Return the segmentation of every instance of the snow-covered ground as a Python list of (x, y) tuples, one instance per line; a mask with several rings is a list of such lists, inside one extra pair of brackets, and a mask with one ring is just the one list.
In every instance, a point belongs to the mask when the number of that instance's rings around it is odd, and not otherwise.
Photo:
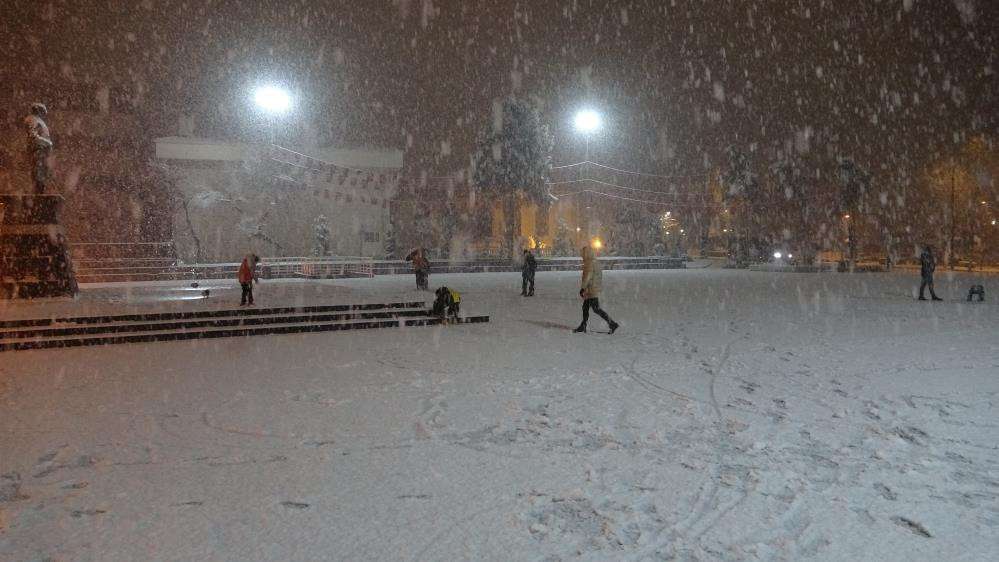
[[(398, 329), (1, 353), (0, 375), (0, 560), (17, 560), (995, 560), (999, 546), (999, 277), (940, 274), (937, 289), (948, 302), (915, 302), (913, 274), (784, 274), (708, 269), (606, 272), (602, 305), (623, 327), (616, 335), (569, 333), (579, 320), (578, 273), (539, 274), (537, 297), (520, 298), (518, 274), (434, 275), (431, 286), (446, 284), (463, 292), (463, 310), (493, 316), (486, 325)], [(230, 282), (214, 286), (209, 300), (177, 300), (177, 286), (90, 289), (82, 301), (5, 306), (4, 318), (97, 311), (219, 306), (239, 298)], [(409, 275), (340, 281), (264, 283), (258, 293), (258, 304), (400, 301), (415, 296)], [(984, 281), (989, 301), (971, 305), (960, 300), (973, 280)]]

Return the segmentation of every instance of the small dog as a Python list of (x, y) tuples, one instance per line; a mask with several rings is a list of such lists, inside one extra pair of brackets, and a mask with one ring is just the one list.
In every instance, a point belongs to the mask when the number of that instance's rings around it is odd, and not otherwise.
[(967, 301), (971, 302), (973, 300), (973, 296), (977, 295), (979, 302), (983, 302), (985, 293), (983, 285), (972, 285), (970, 289), (968, 294)]
[(456, 291), (445, 286), (442, 286), (435, 291), (436, 296), (433, 307), (432, 314), (435, 316), (446, 319), (451, 318), (457, 322), (460, 310), (460, 294)]

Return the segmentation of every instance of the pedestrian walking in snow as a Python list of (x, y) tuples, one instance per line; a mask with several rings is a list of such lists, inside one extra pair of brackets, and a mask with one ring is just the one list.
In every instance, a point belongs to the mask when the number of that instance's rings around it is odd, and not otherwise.
[(598, 297), (602, 287), (602, 272), (601, 267), (591, 247), (587, 246), (582, 249), (583, 264), (581, 286), (579, 293), (580, 297), (584, 299), (582, 307), (583, 316), (581, 324), (573, 331), (577, 333), (586, 332), (590, 309), (606, 321), (611, 335), (620, 326), (610, 318), (608, 314), (601, 309)]
[(40, 103), (32, 103), (30, 113), (24, 120), (27, 136), (26, 141), (26, 154), (30, 169), (35, 194), (44, 194), (52, 175), (49, 160), (53, 146), (48, 127), (44, 120), (47, 115), (47, 109), (45, 105)]
[(928, 286), (931, 297), (933, 301), (939, 301), (944, 300), (935, 295), (934, 288), (933, 277), (936, 265), (935, 257), (934, 257), (931, 246), (927, 245), (924, 249), (920, 256), (921, 276), (922, 281), (920, 287), (918, 300), (925, 301), (924, 291)]
[(259, 257), (254, 254), (249, 254), (243, 259), (238, 272), (238, 280), (242, 289), (242, 293), (240, 306), (254, 305), (253, 292), (253, 283), (259, 281), (256, 270), (257, 265), (260, 261)]
[(523, 253), (522, 276), (522, 289), (521, 296), (534, 296), (535, 280), (535, 274), (537, 267), (537, 262), (532, 252), (525, 248)]
[(418, 290), (429, 290), (429, 276), (430, 266), (429, 261), (426, 257), (426, 250), (421, 247), (413, 250), (405, 259), (413, 263), (413, 269), (416, 279), (416, 285)]

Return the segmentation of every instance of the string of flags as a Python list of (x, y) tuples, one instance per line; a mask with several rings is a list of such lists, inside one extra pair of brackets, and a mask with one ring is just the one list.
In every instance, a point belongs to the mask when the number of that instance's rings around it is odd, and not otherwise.
[[(395, 190), (387, 188), (398, 186), (402, 175), (397, 172), (384, 172), (356, 169), (340, 166), (276, 146), (271, 148), (269, 159), (275, 167), (274, 174), (278, 179), (299, 183), (312, 188), (314, 196), (345, 203), (353, 203), (356, 199), (358, 203), (388, 208), (389, 204), (388, 196)], [(323, 183), (329, 186), (320, 188)], [(371, 193), (372, 190), (382, 193)], [(358, 194), (358, 189), (364, 190)]]
[(268, 159), (274, 167), (274, 177), (285, 182), (300, 184), (313, 189), (313, 195), (338, 202), (368, 204), (388, 208), (390, 204), (389, 197), (399, 190), (414, 192), (421, 186), (432, 184), (438, 184), (449, 191), (454, 188), (454, 178), (402, 178), (402, 173), (351, 168), (334, 164), (281, 147), (271, 146), (268, 155)]

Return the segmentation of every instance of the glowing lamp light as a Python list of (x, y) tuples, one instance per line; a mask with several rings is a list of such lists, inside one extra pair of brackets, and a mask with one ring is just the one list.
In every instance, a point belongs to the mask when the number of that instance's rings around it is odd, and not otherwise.
[(576, 232), (580, 232), (581, 231), (581, 227), (576, 227)]
[(844, 219), (849, 219), (851, 218), (849, 214), (845, 214), (847, 215), (844, 215)]
[(781, 259), (782, 257), (782, 253), (778, 251), (779, 252), (774, 252), (773, 257), (776, 259)]
[(578, 131), (586, 133), (593, 132), (601, 128), (602, 122), (600, 115), (596, 112), (589, 109), (578, 111), (574, 119), (574, 126)]
[(602, 248), (603, 244), (602, 241), (598, 238), (594, 238), (591, 244), (593, 248), (598, 250)]
[(286, 113), (291, 108), (291, 95), (285, 90), (276, 86), (263, 86), (256, 89), (254, 93), (254, 103), (261, 109), (269, 113), (276, 114)]

